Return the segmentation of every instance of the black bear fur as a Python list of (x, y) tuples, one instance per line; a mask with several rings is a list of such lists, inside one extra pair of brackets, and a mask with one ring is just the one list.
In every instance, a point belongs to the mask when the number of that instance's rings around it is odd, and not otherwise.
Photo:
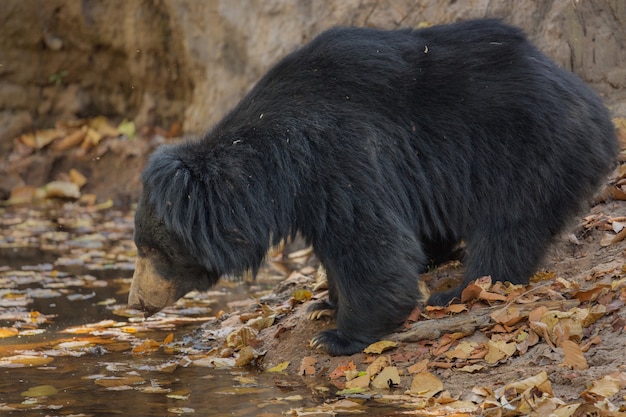
[[(330, 291), (329, 305), (336, 309), (337, 328), (319, 333), (312, 343), (334, 355), (353, 354), (401, 325), (420, 298), (418, 279), (432, 248), (445, 253), (462, 240), (466, 243), (465, 283), (488, 274), (496, 280), (527, 284), (551, 241), (597, 189), (613, 165), (617, 150), (613, 124), (602, 102), (576, 76), (558, 67), (529, 42), (522, 31), (495, 20), (476, 20), (422, 29), (384, 30), (357, 28), (332, 28), (278, 62), (219, 124), (198, 140), (159, 147), (143, 173), (144, 191), (137, 210), (135, 238), (140, 258), (148, 258), (159, 275), (176, 287), (176, 298), (193, 289), (205, 290), (224, 274), (238, 274), (258, 268), (270, 246), (299, 233), (310, 243), (327, 271)], [(431, 304), (443, 304), (461, 293), (462, 287), (430, 297)], [(141, 300), (147, 310), (151, 300)]]

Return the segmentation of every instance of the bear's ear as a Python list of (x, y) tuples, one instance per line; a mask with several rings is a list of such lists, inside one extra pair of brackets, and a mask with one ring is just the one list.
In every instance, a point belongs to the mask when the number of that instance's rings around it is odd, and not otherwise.
[(168, 232), (174, 234), (184, 247), (194, 259), (207, 270), (219, 274), (240, 274), (249, 269), (254, 269), (262, 260), (269, 245), (269, 232), (271, 228), (264, 224), (259, 206), (263, 204), (262, 200), (250, 193), (249, 179), (239, 161), (203, 154), (192, 142), (162, 146), (153, 153), (142, 177), (145, 196), (154, 209), (155, 214), (164, 224)]

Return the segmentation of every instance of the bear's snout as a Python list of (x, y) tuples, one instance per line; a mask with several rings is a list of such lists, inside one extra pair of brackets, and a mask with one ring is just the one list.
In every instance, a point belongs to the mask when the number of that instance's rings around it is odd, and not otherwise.
[(173, 283), (158, 274), (149, 258), (139, 257), (136, 261), (134, 274), (130, 289), (128, 303), (130, 307), (142, 310), (147, 318), (148, 317), (155, 314), (164, 308), (172, 304), (177, 300), (176, 289)]

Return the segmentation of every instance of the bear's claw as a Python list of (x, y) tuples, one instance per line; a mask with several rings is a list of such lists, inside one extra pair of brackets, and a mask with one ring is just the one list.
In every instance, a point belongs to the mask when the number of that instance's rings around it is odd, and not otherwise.
[(311, 340), (310, 344), (311, 348), (324, 350), (331, 356), (349, 355), (360, 352), (369, 344), (364, 342), (344, 337), (338, 329), (331, 329), (319, 333)]

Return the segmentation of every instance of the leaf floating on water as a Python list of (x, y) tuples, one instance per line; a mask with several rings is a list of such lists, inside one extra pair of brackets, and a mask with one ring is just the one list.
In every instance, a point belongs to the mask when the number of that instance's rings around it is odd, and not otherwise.
[(235, 358), (224, 358), (214, 357), (208, 356), (208, 357), (197, 359), (192, 362), (194, 366), (206, 367), (217, 368), (230, 368), (234, 367), (236, 362)]
[(131, 352), (133, 354), (141, 354), (150, 353), (156, 351), (161, 347), (161, 343), (151, 339), (146, 339), (140, 344), (134, 347), (133, 348)]
[(171, 407), (173, 408), (168, 408), (168, 412), (175, 414), (188, 414), (195, 413), (195, 409), (187, 407)]
[(11, 337), (18, 335), (19, 331), (15, 328), (0, 327), (0, 338), (4, 338)]
[(71, 301), (84, 300), (88, 300), (96, 296), (96, 294), (97, 293), (93, 292), (89, 294), (71, 294), (67, 296), (67, 299)]
[(98, 378), (94, 380), (95, 384), (108, 388), (127, 386), (145, 383), (145, 379), (140, 376), (134, 375), (129, 375), (121, 377), (111, 376)]
[(54, 386), (50, 385), (43, 385), (39, 386), (33, 387), (19, 394), (24, 397), (47, 397), (52, 396), (58, 393), (58, 390)]
[(20, 355), (16, 355), (3, 358), (0, 358), (0, 367), (30, 366), (34, 367), (46, 365), (54, 360), (54, 357), (39, 355), (41, 356), (18, 354)]

